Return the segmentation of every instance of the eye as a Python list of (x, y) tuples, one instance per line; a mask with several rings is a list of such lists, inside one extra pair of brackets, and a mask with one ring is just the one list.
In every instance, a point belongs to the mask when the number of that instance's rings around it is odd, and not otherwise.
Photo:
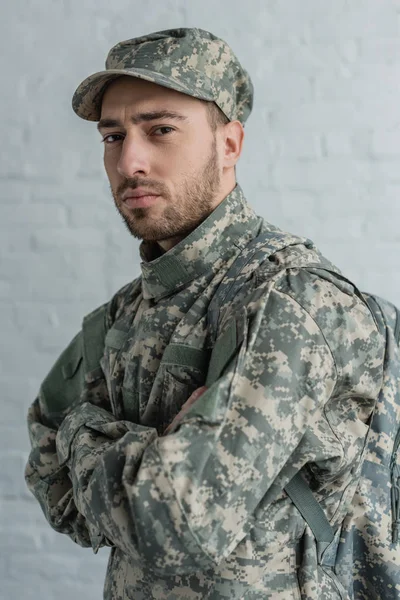
[(171, 132), (175, 130), (174, 129), (170, 127), (166, 126), (162, 126), (155, 129), (154, 129), (152, 133), (154, 133), (157, 131), (164, 131), (164, 133), (167, 129), (167, 132), (160, 135), (159, 137), (166, 135)]
[(115, 138), (122, 138), (122, 136), (118, 134), (111, 134), (104, 136), (104, 138), (100, 141), (108, 145), (115, 143), (115, 141), (119, 141), (120, 140), (115, 140)]

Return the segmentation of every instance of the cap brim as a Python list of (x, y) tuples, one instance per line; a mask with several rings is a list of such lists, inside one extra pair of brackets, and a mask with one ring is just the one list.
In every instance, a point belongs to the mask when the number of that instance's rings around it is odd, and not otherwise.
[(78, 116), (86, 120), (93, 121), (100, 121), (102, 99), (105, 89), (110, 82), (121, 76), (129, 76), (151, 82), (156, 84), (203, 100), (214, 101), (214, 95), (201, 89), (203, 86), (201, 81), (196, 81), (196, 86), (190, 87), (184, 85), (179, 81), (175, 80), (172, 76), (168, 76), (145, 69), (138, 68), (129, 70), (121, 69), (112, 69), (98, 72), (86, 78), (78, 87), (73, 95), (72, 104), (73, 109)]

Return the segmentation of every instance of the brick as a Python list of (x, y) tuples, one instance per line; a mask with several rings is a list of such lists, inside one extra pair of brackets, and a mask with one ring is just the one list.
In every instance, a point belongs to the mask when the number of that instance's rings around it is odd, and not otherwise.
[(337, 184), (337, 182), (346, 183), (354, 181), (361, 183), (367, 182), (371, 175), (370, 165), (368, 161), (356, 160), (345, 160), (340, 158), (330, 159), (331, 160), (321, 159), (317, 161), (306, 159), (284, 159), (277, 161), (271, 170), (271, 183), (279, 187), (281, 185), (296, 185), (300, 188), (309, 185), (311, 189), (316, 186), (328, 186)]
[(25, 421), (21, 419), (20, 423), (11, 426), (4, 423), (0, 424), (0, 438), (2, 441), (2, 450), (8, 453), (18, 454), (22, 450), (26, 452), (30, 450), (28, 431)]
[(316, 159), (320, 158), (322, 154), (321, 141), (320, 136), (306, 132), (298, 132), (294, 134), (287, 132), (286, 135), (276, 136), (273, 138), (276, 151), (275, 152), (275, 157), (280, 156), (278, 157), (301, 159)]
[(375, 156), (380, 157), (391, 157), (397, 159), (400, 154), (400, 133), (397, 131), (374, 131), (372, 139), (372, 150)]
[[(2, 441), (2, 453), (0, 459), (0, 494), (6, 498), (13, 498), (25, 496), (29, 492), (27, 492), (23, 475), (24, 467), (26, 463), (27, 455), (22, 454), (20, 448), (16, 451), (8, 450), (7, 445), (4, 446)], [(23, 439), (20, 440), (24, 450), (28, 451), (28, 445)]]
[(58, 228), (53, 227), (47, 230), (45, 234), (41, 233), (39, 234), (35, 232), (31, 235), (33, 249), (38, 252), (49, 250), (78, 247), (83, 248), (104, 248), (104, 232), (99, 228), (86, 226), (88, 227)]
[(92, 227), (103, 233), (109, 230), (110, 226), (114, 221), (116, 225), (121, 217), (117, 215), (113, 200), (110, 193), (108, 202), (103, 198), (99, 198), (99, 202), (96, 204), (92, 203), (87, 203), (84, 199), (79, 205), (75, 205), (68, 207), (68, 225), (72, 228)]
[(2, 208), (2, 216), (13, 229), (22, 227), (32, 229), (42, 229), (66, 225), (67, 215), (66, 207), (59, 204), (51, 204), (37, 203), (33, 204), (23, 200), (23, 204), (10, 205)]
[(75, 578), (79, 568), (79, 558), (72, 555), (59, 557), (57, 555), (44, 552), (39, 554), (30, 552), (20, 553), (11, 556), (9, 562), (9, 576), (11, 580), (19, 580), (22, 572), (27, 581), (32, 577), (49, 582), (56, 580), (60, 583), (67, 583)]

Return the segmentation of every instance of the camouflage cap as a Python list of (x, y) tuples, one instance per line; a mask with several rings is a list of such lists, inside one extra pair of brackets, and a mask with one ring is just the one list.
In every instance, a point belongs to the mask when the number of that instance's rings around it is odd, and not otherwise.
[(86, 120), (100, 121), (102, 97), (107, 86), (113, 79), (126, 75), (152, 82), (157, 84), (206, 101), (213, 101), (231, 121), (237, 119), (244, 125), (253, 107), (253, 86), (249, 75), (239, 62), (229, 45), (221, 39), (204, 30), (196, 28), (180, 28), (157, 32), (118, 43), (109, 52), (106, 62), (106, 70), (91, 75), (82, 82), (74, 93), (72, 105), (77, 115)]

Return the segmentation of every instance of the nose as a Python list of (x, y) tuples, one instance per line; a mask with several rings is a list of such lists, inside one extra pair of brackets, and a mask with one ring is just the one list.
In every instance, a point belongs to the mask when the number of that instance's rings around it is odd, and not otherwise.
[(148, 175), (150, 170), (150, 159), (148, 149), (146, 149), (145, 144), (136, 136), (134, 137), (127, 134), (123, 142), (122, 148), (117, 167), (118, 173), (125, 178), (132, 178), (134, 175), (139, 174)]

